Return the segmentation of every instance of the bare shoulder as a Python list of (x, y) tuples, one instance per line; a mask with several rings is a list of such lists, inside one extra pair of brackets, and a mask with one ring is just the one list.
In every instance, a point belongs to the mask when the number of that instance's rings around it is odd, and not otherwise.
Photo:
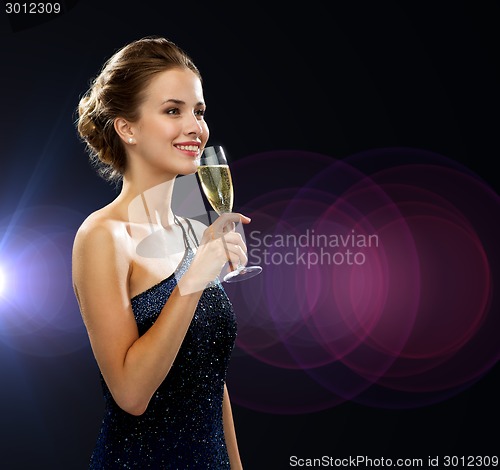
[(93, 245), (102, 246), (103, 244), (109, 247), (109, 245), (115, 243), (120, 231), (120, 225), (106, 210), (102, 209), (88, 216), (83, 222), (76, 233), (74, 245), (74, 250), (83, 249), (89, 245)]
[(86, 218), (79, 228), (76, 234), (73, 247), (73, 273), (75, 277), (75, 282), (78, 278), (78, 273), (83, 271), (87, 273), (95, 269), (96, 264), (109, 263), (120, 269), (128, 270), (130, 260), (128, 255), (129, 249), (129, 238), (127, 235), (126, 223), (118, 218), (107, 208), (103, 208), (93, 213)]

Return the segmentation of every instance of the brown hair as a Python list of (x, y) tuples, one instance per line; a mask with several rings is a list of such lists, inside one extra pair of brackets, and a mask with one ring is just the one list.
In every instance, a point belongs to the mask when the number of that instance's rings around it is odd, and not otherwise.
[(199, 71), (187, 54), (171, 41), (160, 37), (147, 37), (135, 41), (118, 50), (104, 65), (99, 75), (93, 80), (89, 89), (81, 98), (78, 108), (77, 129), (80, 136), (86, 144), (92, 163), (96, 165), (101, 176), (109, 180), (117, 180), (121, 178), (126, 167), (126, 153), (122, 142), (114, 128), (114, 119), (121, 117), (133, 122), (138, 119), (138, 109), (144, 97), (143, 92), (155, 74), (175, 68), (186, 68), (191, 70), (201, 79)]

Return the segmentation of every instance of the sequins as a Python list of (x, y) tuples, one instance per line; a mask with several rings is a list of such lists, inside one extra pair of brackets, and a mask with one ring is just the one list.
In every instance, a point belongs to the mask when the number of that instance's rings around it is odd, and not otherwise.
[[(133, 416), (120, 409), (114, 401), (102, 377), (105, 411), (97, 443), (91, 458), (90, 469), (229, 469), (230, 465), (224, 438), (222, 419), (222, 402), (225, 378), (236, 335), (236, 323), (231, 304), (219, 282), (206, 289), (200, 298), (197, 309), (175, 361), (165, 379), (153, 396), (145, 413), (140, 416)], [(132, 306), (141, 336), (153, 325), (176, 284), (176, 276), (172, 276), (132, 299)], [(189, 247), (177, 273), (181, 275), (187, 270), (194, 254)]]

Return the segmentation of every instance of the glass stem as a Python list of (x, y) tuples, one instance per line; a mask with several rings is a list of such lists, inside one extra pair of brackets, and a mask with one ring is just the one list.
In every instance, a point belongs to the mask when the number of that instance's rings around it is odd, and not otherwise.
[(233, 271), (236, 269), (230, 258), (229, 253), (225, 239), (223, 235), (221, 236), (223, 244), (225, 250), (229, 265), (231, 271)]

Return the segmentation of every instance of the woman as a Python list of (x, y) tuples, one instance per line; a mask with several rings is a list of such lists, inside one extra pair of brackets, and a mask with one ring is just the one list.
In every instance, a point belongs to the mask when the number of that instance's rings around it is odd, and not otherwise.
[[(231, 305), (216, 277), (229, 258), (234, 263), (247, 263), (246, 248), (240, 235), (232, 230), (235, 222), (249, 223), (250, 219), (240, 214), (225, 214), (207, 228), (197, 221), (177, 218), (170, 207), (175, 177), (194, 173), (210, 132), (204, 119), (205, 106), (200, 74), (190, 58), (173, 43), (163, 38), (145, 38), (127, 45), (111, 57), (80, 102), (78, 110), (78, 132), (87, 145), (92, 158), (106, 177), (122, 181), (121, 191), (114, 201), (89, 216), (79, 229), (75, 239), (73, 257), (74, 288), (95, 357), (101, 372), (105, 403), (105, 412), (90, 468), (240, 469), (241, 465), (225, 379), (226, 372), (236, 333), (236, 324)], [(159, 233), (168, 255), (145, 256), (138, 246), (148, 240), (146, 233)], [(136, 211), (137, 201), (141, 201), (144, 211)]]

